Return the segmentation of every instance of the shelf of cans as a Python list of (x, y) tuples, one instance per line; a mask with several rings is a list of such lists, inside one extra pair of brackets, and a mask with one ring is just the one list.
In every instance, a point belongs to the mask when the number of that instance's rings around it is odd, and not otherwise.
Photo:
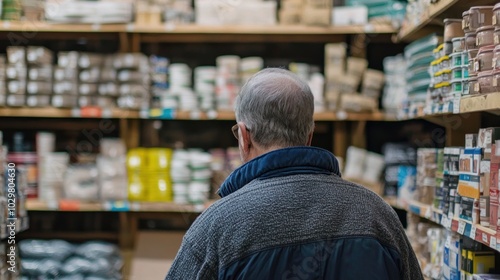
[(412, 212), (441, 224), (451, 229), (497, 249), (496, 242), (500, 235), (500, 228), (498, 228), (499, 206), (499, 192), (500, 187), (498, 177), (500, 170), (500, 128), (496, 127), (481, 128), (477, 134), (467, 134), (465, 137), (466, 147), (446, 147), (442, 149), (436, 149), (426, 148), (417, 150), (417, 164), (414, 181), (408, 180), (406, 185), (399, 189), (398, 196), (401, 205), (405, 206)]

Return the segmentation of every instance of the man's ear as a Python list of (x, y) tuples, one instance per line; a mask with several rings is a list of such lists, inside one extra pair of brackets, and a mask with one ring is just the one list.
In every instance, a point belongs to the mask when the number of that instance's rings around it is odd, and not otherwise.
[(245, 154), (248, 154), (250, 149), (252, 146), (252, 141), (251, 136), (249, 132), (249, 130), (247, 130), (246, 124), (242, 122), (239, 122), (238, 124), (239, 128), (240, 144)]

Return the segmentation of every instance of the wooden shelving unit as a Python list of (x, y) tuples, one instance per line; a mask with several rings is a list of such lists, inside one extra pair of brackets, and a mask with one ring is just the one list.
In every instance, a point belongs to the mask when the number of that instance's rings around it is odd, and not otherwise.
[(493, 5), (498, 1), (490, 0), (477, 0), (472, 2), (467, 0), (440, 0), (434, 3), (429, 4), (428, 8), (422, 15), (417, 23), (404, 22), (402, 27), (399, 32), (397, 38), (398, 41), (410, 42), (422, 37), (433, 32), (443, 33), (443, 18), (455, 18), (462, 19), (462, 12), (470, 8), (471, 6)]
[(435, 208), (430, 205), (426, 205), (416, 201), (402, 202), (395, 200), (385, 200), (395, 208), (404, 209), (414, 214), (439, 224), (448, 229), (468, 237), (489, 247), (497, 251), (500, 251), (500, 244), (497, 244), (496, 231), (478, 224), (473, 224), (465, 220), (453, 217), (443, 214), (441, 210)]
[(218, 25), (210, 26), (191, 24), (184, 24), (178, 25), (174, 24), (152, 25), (138, 25), (134, 23), (122, 24), (73, 24), (55, 23), (40, 21), (0, 21), (0, 32), (4, 31), (13, 32), (25, 32), (29, 31), (57, 33), (64, 32), (94, 33), (125, 32), (129, 33), (174, 34), (222, 34), (245, 35), (255, 34), (284, 35), (306, 35), (313, 34), (320, 35), (343, 34), (381, 34), (385, 33), (389, 34), (398, 31), (389, 23), (371, 23), (364, 25), (338, 26), (323, 27), (292, 25), (277, 25), (267, 26), (257, 25), (249, 26), (245, 25), (239, 26), (232, 26)]
[(492, 93), (483, 95), (464, 97), (460, 100), (460, 113), (476, 112), (483, 111), (488, 111), (493, 113), (500, 114), (500, 92)]
[(85, 113), (85, 109), (75, 108), (76, 109), (56, 108), (52, 107), (40, 108), (18, 107), (4, 107), (0, 109), (0, 117), (32, 117), (55, 118), (109, 118), (130, 119), (139, 118), (139, 112), (137, 111), (114, 108), (116, 109), (108, 109), (94, 108), (94, 114), (88, 110)]
[(178, 204), (170, 202), (132, 202), (126, 201), (104, 202), (86, 202), (70, 200), (62, 200), (56, 203), (51, 204), (35, 199), (27, 199), (26, 208), (29, 211), (57, 211), (80, 212), (158, 212), (181, 213), (189, 213), (200, 214), (206, 207), (206, 205)]

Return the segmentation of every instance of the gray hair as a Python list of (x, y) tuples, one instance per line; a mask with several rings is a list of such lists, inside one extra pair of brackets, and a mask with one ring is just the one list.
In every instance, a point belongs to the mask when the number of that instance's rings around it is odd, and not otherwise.
[(235, 102), (235, 113), (237, 122), (244, 122), (247, 126), (254, 141), (264, 148), (278, 147), (301, 146), (306, 144), (310, 133), (314, 130), (314, 122), (313, 118), (314, 108), (314, 99), (308, 84), (296, 75), (288, 70), (277, 68), (267, 68), (260, 71), (251, 77), (242, 88)]

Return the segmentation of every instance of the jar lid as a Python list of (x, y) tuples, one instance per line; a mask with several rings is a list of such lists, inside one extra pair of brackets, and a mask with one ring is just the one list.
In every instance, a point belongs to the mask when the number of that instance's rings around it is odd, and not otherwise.
[(474, 31), (468, 31), (470, 32), (466, 32), (465, 35), (466, 39), (468, 37), (476, 37), (476, 32)]
[(478, 55), (481, 54), (488, 52), (493, 52), (493, 51), (495, 47), (494, 45), (490, 45), (482, 47), (481, 47), (478, 52)]
[(451, 23), (460, 23), (460, 24), (462, 23), (462, 19), (458, 19), (446, 18), (447, 19), (443, 19), (445, 20), (443, 21), (445, 25)]
[(495, 28), (494, 26), (490, 25), (486, 26), (479, 27), (476, 31), (477, 33), (490, 30), (494, 30)]
[(494, 6), (493, 10), (500, 9), (500, 3), (498, 3)]
[(492, 9), (495, 7), (493, 6), (474, 6), (470, 8), (469, 11), (470, 13), (473, 10), (479, 10), (488, 9)]
[(453, 39), (452, 37), (452, 42), (461, 41), (461, 40), (465, 40), (465, 37), (454, 37)]

